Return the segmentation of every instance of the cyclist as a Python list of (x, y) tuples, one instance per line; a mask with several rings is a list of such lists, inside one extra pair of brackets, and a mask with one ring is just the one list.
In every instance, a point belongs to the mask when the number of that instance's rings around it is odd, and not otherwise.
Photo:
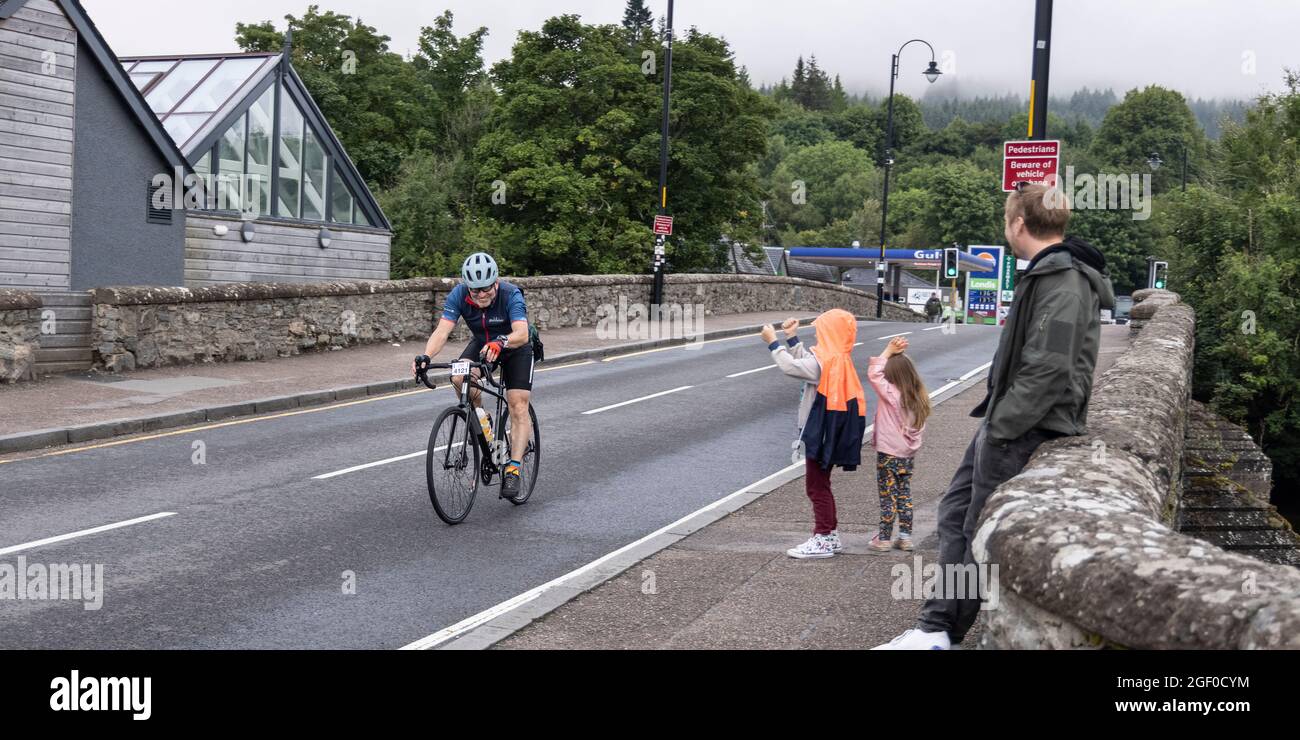
[[(461, 271), (462, 281), (448, 294), (441, 318), (426, 344), (424, 355), (435, 357), (443, 348), (458, 320), (463, 317), (472, 334), (472, 339), (458, 358), (502, 363), (511, 424), (511, 458), (503, 470), (502, 493), (509, 498), (519, 494), (521, 460), (532, 433), (529, 412), (534, 361), (524, 296), (519, 287), (500, 279), (497, 264), (489, 254), (479, 252), (469, 256), (463, 263)], [(476, 409), (480, 407), (481, 393), (471, 388), (470, 401)], [(452, 381), (459, 398), (464, 377), (453, 377)], [(481, 375), (476, 367), (471, 372), (476, 379)]]

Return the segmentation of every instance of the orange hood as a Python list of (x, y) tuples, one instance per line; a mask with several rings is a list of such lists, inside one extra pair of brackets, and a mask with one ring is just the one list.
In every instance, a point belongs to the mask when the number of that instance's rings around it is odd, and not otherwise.
[(865, 417), (866, 405), (864, 391), (851, 356), (856, 337), (856, 320), (853, 315), (843, 309), (832, 309), (822, 314), (813, 322), (816, 334), (816, 345), (811, 349), (822, 367), (817, 391), (826, 398), (827, 411), (847, 411), (847, 402), (856, 397), (858, 414)]

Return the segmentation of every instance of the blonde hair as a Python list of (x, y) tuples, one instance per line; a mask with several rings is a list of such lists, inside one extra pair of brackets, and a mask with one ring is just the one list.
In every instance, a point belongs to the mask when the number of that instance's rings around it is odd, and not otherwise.
[(1008, 195), (1005, 205), (1005, 217), (1008, 224), (1021, 217), (1024, 219), (1026, 230), (1034, 237), (1041, 239), (1064, 235), (1070, 216), (1068, 201), (1061, 192), (1040, 183), (1020, 184), (1017, 189)]
[(899, 390), (902, 408), (911, 416), (913, 429), (919, 430), (924, 427), (932, 408), (926, 387), (910, 358), (901, 353), (893, 355), (887, 359), (884, 368), (885, 379)]

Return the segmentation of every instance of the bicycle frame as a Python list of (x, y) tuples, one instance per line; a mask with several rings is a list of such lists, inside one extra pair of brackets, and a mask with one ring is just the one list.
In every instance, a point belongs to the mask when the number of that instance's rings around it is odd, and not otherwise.
[[(484, 463), (494, 474), (500, 470), (501, 464), (493, 456), (492, 444), (487, 441), (480, 424), (468, 422), (477, 422), (477, 414), (472, 410), (471, 391), (476, 390), (480, 393), (487, 393), (497, 399), (495, 416), (490, 415), (495, 433), (494, 443), (504, 440), (504, 425), (509, 413), (508, 401), (503, 394), (488, 385), (504, 390), (502, 382), (494, 377), (501, 365), (482, 362), (471, 362), (469, 367), (479, 369), (487, 384), (482, 383), (470, 373), (460, 377), (464, 378), (459, 389), (459, 398), (457, 406), (464, 410), (467, 427), (465, 441), (467, 445), (470, 435), (474, 436), (483, 456)], [(436, 384), (429, 380), (427, 374), (430, 369), (451, 369), (451, 363), (430, 363), (417, 363), (416, 379), (431, 390), (436, 390)], [(453, 443), (449, 444), (445, 452), (444, 467), (450, 467)], [(456, 433), (454, 422), (448, 439), (455, 439)]]

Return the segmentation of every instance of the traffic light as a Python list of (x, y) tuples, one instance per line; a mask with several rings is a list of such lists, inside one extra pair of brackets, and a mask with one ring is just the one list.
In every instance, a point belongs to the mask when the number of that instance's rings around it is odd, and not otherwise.
[(1167, 286), (1167, 279), (1168, 263), (1164, 261), (1157, 261), (1153, 263), (1152, 287), (1158, 289), (1165, 289)]
[(959, 273), (958, 266), (958, 259), (959, 250), (956, 248), (944, 248), (943, 264), (944, 278), (953, 279), (957, 278)]

